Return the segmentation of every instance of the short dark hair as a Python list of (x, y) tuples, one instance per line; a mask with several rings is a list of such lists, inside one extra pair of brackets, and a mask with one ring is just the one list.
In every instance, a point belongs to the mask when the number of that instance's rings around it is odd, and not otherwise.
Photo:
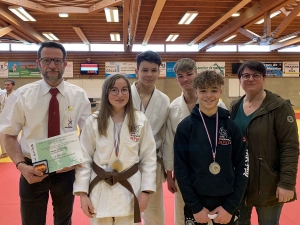
[(147, 50), (149, 51), (145, 51), (141, 53), (136, 56), (137, 68), (139, 68), (139, 67), (141, 63), (141, 62), (145, 61), (157, 64), (159, 66), (161, 66), (162, 62), (162, 60), (158, 53), (154, 52), (155, 51)]
[(195, 77), (193, 81), (193, 86), (196, 90), (197, 88), (204, 89), (213, 87), (216, 85), (224, 85), (224, 77), (220, 74), (214, 71), (208, 71), (208, 70), (202, 72)]
[(47, 42), (43, 42), (39, 48), (37, 54), (38, 59), (42, 58), (41, 57), (41, 53), (42, 49), (46, 47), (49, 48), (57, 48), (61, 50), (63, 54), (63, 59), (66, 59), (67, 54), (65, 49), (61, 43), (57, 42), (49, 41), (45, 41)]
[(250, 61), (245, 62), (239, 67), (238, 74), (238, 78), (240, 79), (242, 75), (243, 70), (246, 68), (251, 69), (253, 71), (261, 73), (263, 77), (266, 77), (266, 69), (263, 63), (262, 63), (258, 61), (252, 60), (248, 60)]
[(4, 82), (9, 82), (14, 86), (15, 85), (15, 81), (11, 79), (7, 79), (3, 82), (6, 83)]

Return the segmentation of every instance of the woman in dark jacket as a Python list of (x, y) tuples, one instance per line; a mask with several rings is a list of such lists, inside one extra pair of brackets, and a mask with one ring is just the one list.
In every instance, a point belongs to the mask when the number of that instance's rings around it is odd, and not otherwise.
[(248, 186), (246, 191), (244, 204), (240, 210), (240, 217), (238, 221), (238, 225), (250, 225), (250, 219), (253, 206), (256, 207), (258, 217), (259, 225), (278, 225), (281, 211), (284, 203), (292, 201), (296, 198), (295, 193), (296, 177), (299, 151), (298, 134), (297, 125), (293, 109), (286, 101), (279, 96), (269, 91), (263, 89), (266, 73), (266, 69), (262, 63), (255, 61), (248, 61), (241, 65), (238, 74), (241, 86), (245, 92), (244, 96), (232, 102), (231, 107), (231, 117), (240, 127), (247, 141), (250, 160), (250, 169)]

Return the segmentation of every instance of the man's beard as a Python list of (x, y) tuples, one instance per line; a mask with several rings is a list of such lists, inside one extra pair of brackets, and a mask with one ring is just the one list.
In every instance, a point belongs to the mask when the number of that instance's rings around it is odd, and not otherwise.
[[(42, 74), (45, 80), (49, 81), (50, 82), (55, 82), (59, 81), (62, 77), (63, 71), (62, 72), (60, 71), (49, 71), (45, 72), (44, 74)], [(56, 72), (58, 73), (57, 77), (55, 77), (51, 76), (51, 77), (47, 75), (47, 72)]]

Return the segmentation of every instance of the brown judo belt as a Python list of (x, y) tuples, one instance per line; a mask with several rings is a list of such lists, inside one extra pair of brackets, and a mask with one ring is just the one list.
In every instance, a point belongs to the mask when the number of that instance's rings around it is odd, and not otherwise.
[(138, 200), (135, 194), (131, 185), (128, 181), (127, 179), (134, 175), (138, 170), (138, 163), (135, 164), (131, 167), (125, 171), (123, 171), (119, 173), (112, 171), (113, 172), (108, 172), (104, 170), (100, 167), (94, 162), (93, 163), (93, 168), (94, 172), (98, 175), (91, 181), (89, 188), (89, 194), (96, 185), (97, 183), (103, 180), (104, 181), (111, 186), (116, 185), (114, 184), (119, 183), (124, 187), (130, 192), (133, 194), (134, 198), (134, 223), (138, 223), (141, 222), (140, 212)]
[[(167, 174), (164, 166), (163, 159), (161, 156), (160, 158), (157, 154), (157, 164), (158, 162), (161, 166), (162, 172), (164, 176), (165, 180), (167, 178)], [(159, 150), (160, 149), (156, 149), (156, 153), (158, 154)]]

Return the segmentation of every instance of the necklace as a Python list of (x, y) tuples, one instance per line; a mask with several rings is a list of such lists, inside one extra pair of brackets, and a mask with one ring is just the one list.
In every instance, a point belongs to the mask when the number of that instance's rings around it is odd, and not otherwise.
[[(252, 108), (253, 106), (257, 106), (258, 102), (260, 106), (260, 104), (261, 104), (264, 98), (264, 92), (265, 94), (264, 90), (261, 95), (258, 96), (257, 100), (253, 100), (253, 101), (251, 104), (249, 100), (244, 99), (244, 103), (246, 103), (246, 105), (248, 108)], [(260, 98), (263, 97), (262, 99)]]

